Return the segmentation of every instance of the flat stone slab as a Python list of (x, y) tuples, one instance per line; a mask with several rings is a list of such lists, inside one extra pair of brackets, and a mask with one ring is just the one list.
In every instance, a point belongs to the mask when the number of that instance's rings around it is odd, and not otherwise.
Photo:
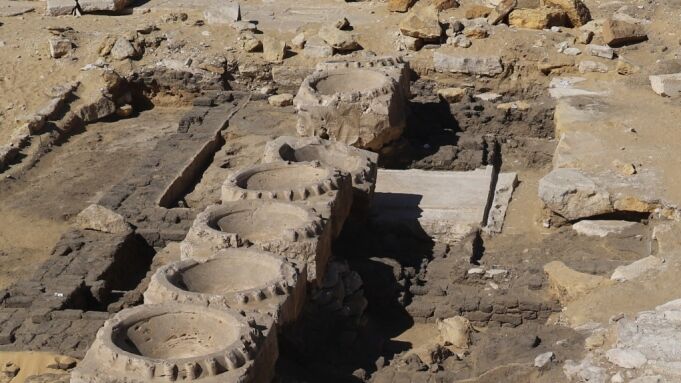
[(472, 230), (480, 227), (485, 223), (494, 175), (493, 167), (467, 172), (408, 170), (387, 170), (379, 169), (372, 210), (372, 219), (382, 223), (404, 223), (418, 226), (429, 235), (439, 240), (457, 240)]
[(0, 17), (7, 17), (18, 16), (30, 12), (34, 11), (36, 7), (36, 3), (28, 1), (10, 1), (4, 0), (0, 2)]

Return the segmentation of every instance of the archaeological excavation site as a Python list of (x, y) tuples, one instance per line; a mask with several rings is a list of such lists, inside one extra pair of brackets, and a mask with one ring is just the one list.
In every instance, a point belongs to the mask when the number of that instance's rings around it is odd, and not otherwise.
[(0, 383), (149, 383), (194, 381), (212, 383), (681, 383), (681, 0), (0, 0)]

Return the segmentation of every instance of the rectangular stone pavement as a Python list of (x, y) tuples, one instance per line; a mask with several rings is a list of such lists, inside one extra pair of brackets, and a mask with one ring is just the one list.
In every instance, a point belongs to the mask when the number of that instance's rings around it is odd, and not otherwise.
[(376, 222), (405, 224), (424, 231), (428, 235), (440, 241), (457, 241), (465, 235), (486, 225), (488, 214), (494, 194), (493, 186), (498, 176), (490, 165), (486, 168), (467, 172), (408, 170), (389, 170), (379, 169), (375, 195), (372, 207), (372, 220)]

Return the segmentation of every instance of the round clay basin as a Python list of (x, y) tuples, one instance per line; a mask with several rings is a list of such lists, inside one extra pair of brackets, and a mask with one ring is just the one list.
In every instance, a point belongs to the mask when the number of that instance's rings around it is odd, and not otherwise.
[(178, 311), (158, 314), (141, 319), (114, 333), (114, 343), (125, 351), (148, 358), (157, 359), (177, 359), (199, 357), (220, 351), (238, 340), (240, 335), (241, 324), (229, 314), (217, 315), (207, 312)]
[(349, 93), (370, 91), (384, 86), (387, 82), (385, 75), (375, 71), (358, 69), (358, 70), (339, 72), (332, 72), (312, 84), (313, 88), (321, 95), (332, 95), (338, 93)]
[(240, 238), (253, 242), (260, 241), (266, 241), (271, 239), (280, 237), (286, 229), (302, 227), (308, 223), (309, 218), (304, 210), (292, 205), (271, 203), (272, 204), (253, 205), (253, 208), (245, 208), (237, 209), (219, 214), (214, 218), (213, 222), (209, 222), (209, 226), (227, 233), (234, 233), (238, 234)]
[(346, 155), (336, 150), (332, 146), (312, 145), (307, 145), (297, 149), (292, 149), (289, 145), (284, 145), (280, 150), (280, 155), (284, 160), (294, 162), (301, 162), (318, 161), (324, 165), (341, 170), (345, 172), (352, 173), (362, 168), (362, 159)]
[(193, 265), (181, 271), (181, 275), (175, 283), (177, 287), (190, 292), (219, 295), (226, 295), (238, 292), (266, 286), (282, 278), (282, 262), (270, 257), (259, 256), (257, 252), (243, 251), (231, 251), (227, 250), (225, 254), (201, 263)]
[(326, 169), (306, 165), (304, 166), (284, 166), (268, 169), (262, 169), (252, 174), (242, 181), (241, 187), (252, 190), (268, 190), (295, 189), (308, 186), (322, 182), (327, 179), (329, 175)]

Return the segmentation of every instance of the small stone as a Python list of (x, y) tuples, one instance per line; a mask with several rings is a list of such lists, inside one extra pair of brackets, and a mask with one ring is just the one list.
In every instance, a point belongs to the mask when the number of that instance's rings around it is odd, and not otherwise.
[(500, 94), (492, 92), (484, 92), (486, 93), (481, 93), (474, 96), (474, 97), (483, 101), (494, 102), (504, 97)]
[(388, 10), (392, 12), (407, 12), (410, 7), (414, 4), (416, 0), (389, 0), (388, 5)]
[(1, 371), (4, 376), (5, 377), (11, 379), (17, 376), (20, 370), (20, 367), (14, 363), (10, 361), (11, 362), (6, 362), (2, 367)]
[(464, 31), (464, 35), (469, 38), (478, 39), (483, 39), (488, 37), (489, 33), (487, 29), (481, 26), (474, 26), (469, 28), (468, 28)]
[(235, 22), (241, 21), (241, 15), (240, 4), (235, 2), (223, 2), (220, 7), (211, 8), (204, 10), (204, 18), (207, 24), (231, 24)]
[(594, 32), (592, 31), (587, 30), (581, 32), (577, 35), (576, 40), (577, 43), (586, 45), (591, 43), (594, 36)]
[(606, 356), (609, 361), (614, 364), (621, 367), (629, 369), (639, 368), (647, 363), (647, 358), (641, 352), (636, 350), (615, 348), (616, 349), (611, 349), (606, 352)]
[(489, 24), (493, 25), (497, 24), (506, 18), (517, 6), (517, 0), (501, 0), (488, 16), (487, 20)]
[(472, 44), (471, 40), (469, 39), (465, 36), (461, 35), (459, 35), (452, 37), (448, 38), (447, 43), (456, 47), (464, 48), (468, 48), (473, 45)]
[(471, 20), (481, 18), (486, 18), (492, 13), (493, 9), (489, 7), (480, 5), (473, 5), (466, 8), (465, 14), (465, 18)]
[(293, 100), (294, 96), (290, 94), (284, 93), (285, 94), (274, 95), (269, 97), (268, 99), (268, 103), (273, 106), (282, 107), (289, 106), (293, 104)]
[(599, 332), (591, 335), (585, 339), (584, 345), (587, 350), (593, 350), (597, 348), (602, 346), (605, 342), (605, 336), (604, 334)]
[(302, 49), (305, 47), (306, 39), (304, 33), (299, 33), (299, 34), (293, 37), (291, 41), (292, 48), (293, 47), (298, 49)]
[(473, 268), (467, 270), (467, 275), (472, 276), (476, 276), (481, 277), (486, 274), (484, 273), (486, 272), (484, 268), (479, 267)]
[(576, 56), (581, 54), (581, 50), (578, 48), (574, 47), (570, 47), (563, 50), (562, 53), (569, 56)]
[(573, 27), (579, 27), (585, 24), (591, 20), (591, 15), (587, 6), (580, 0), (543, 0), (546, 6), (559, 8), (565, 11)]
[(263, 45), (261, 41), (257, 39), (254, 35), (249, 32), (243, 34), (238, 38), (238, 43), (241, 49), (247, 52), (255, 52), (263, 50)]
[(126, 104), (116, 109), (116, 114), (120, 117), (124, 118), (129, 117), (133, 114), (134, 110), (132, 106), (128, 104)]
[(78, 214), (75, 219), (75, 224), (82, 229), (93, 230), (115, 234), (124, 234), (130, 231), (130, 227), (123, 217), (119, 214), (112, 211), (100, 205), (92, 204)]
[(584, 219), (572, 225), (572, 229), (579, 234), (588, 236), (592, 236), (604, 238), (609, 235), (614, 235), (621, 234), (636, 227), (639, 224), (635, 222), (614, 220), (594, 220)]
[(439, 22), (438, 13), (435, 9), (425, 8), (417, 12), (413, 12), (409, 15), (399, 24), (400, 32), (404, 35), (423, 39), (429, 41), (433, 41), (439, 39), (442, 34), (442, 27)]
[(229, 24), (230, 26), (238, 32), (255, 32), (257, 31), (257, 27), (254, 23), (246, 21), (237, 21)]
[(122, 60), (130, 58), (133, 58), (136, 54), (135, 48), (132, 45), (128, 40), (122, 37), (119, 37), (112, 48), (110, 53), (112, 57), (118, 60)]
[(613, 166), (618, 172), (619, 173), (624, 176), (629, 176), (633, 175), (637, 173), (637, 170), (635, 165), (631, 163), (625, 163), (618, 160), (615, 160), (611, 162)]
[(540, 369), (544, 368), (555, 359), (555, 354), (552, 352), (548, 352), (538, 355), (534, 360), (534, 366)]
[(500, 279), (506, 277), (508, 274), (508, 270), (502, 269), (489, 269), (491, 270), (487, 270), (484, 276), (484, 278), (491, 279)]
[(520, 28), (535, 29), (539, 30), (548, 29), (555, 26), (565, 26), (567, 23), (567, 17), (564, 11), (550, 8), (539, 8), (537, 9), (517, 9), (510, 13), (509, 18), (509, 25)]
[(437, 326), (440, 333), (440, 337), (446, 344), (450, 344), (457, 348), (466, 349), (470, 344), (470, 336), (471, 326), (469, 320), (461, 316), (457, 316), (437, 321)]
[(50, 53), (51, 57), (56, 59), (64, 56), (71, 52), (73, 45), (72, 41), (66, 38), (60, 37), (49, 38), (49, 45)]
[(497, 105), (497, 109), (502, 110), (516, 110), (525, 111), (530, 109), (531, 105), (531, 103), (525, 100), (517, 100), (519, 101), (515, 101), (504, 103)]
[(609, 59), (613, 59), (615, 55), (614, 49), (608, 46), (600, 45), (590, 44), (586, 46), (585, 53), (589, 55)]
[(621, 75), (631, 75), (639, 72), (641, 68), (640, 67), (636, 65), (626, 61), (620, 58), (617, 63), (616, 68), (617, 73)]
[(343, 17), (339, 19), (334, 23), (334, 27), (340, 30), (343, 30), (348, 28), (349, 26), (350, 28), (350, 23), (347, 18)]
[(283, 61), (286, 51), (286, 45), (284, 41), (274, 38), (270, 36), (265, 36), (262, 41), (263, 49), (263, 57), (266, 61), (276, 63)]
[(467, 90), (464, 88), (445, 88), (437, 90), (437, 93), (439, 97), (449, 103), (456, 103), (462, 101), (466, 94), (467, 94)]
[(334, 27), (326, 26), (320, 28), (318, 35), (330, 46), (334, 49), (341, 52), (347, 52), (356, 50), (361, 48), (354, 34), (350, 32), (340, 30)]
[(424, 47), (424, 42), (422, 39), (409, 36), (400, 35), (400, 42), (401, 44), (404, 48), (405, 49), (413, 51), (417, 51)]
[(329, 57), (333, 55), (333, 48), (324, 42), (320, 37), (314, 37), (306, 41), (303, 53), (305, 56), (317, 58)]
[(605, 21), (602, 27), (602, 36), (605, 43), (612, 47), (618, 47), (642, 42), (647, 40), (647, 35), (643, 27), (639, 24), (621, 20), (615, 20), (611, 18)]
[(430, 6), (439, 11), (443, 11), (448, 9), (457, 8), (460, 6), (459, 2), (455, 0), (430, 0), (429, 5)]
[(681, 73), (675, 73), (677, 74), (654, 75), (650, 76), (649, 78), (653, 91), (659, 95), (669, 97), (676, 97), (681, 95)]

